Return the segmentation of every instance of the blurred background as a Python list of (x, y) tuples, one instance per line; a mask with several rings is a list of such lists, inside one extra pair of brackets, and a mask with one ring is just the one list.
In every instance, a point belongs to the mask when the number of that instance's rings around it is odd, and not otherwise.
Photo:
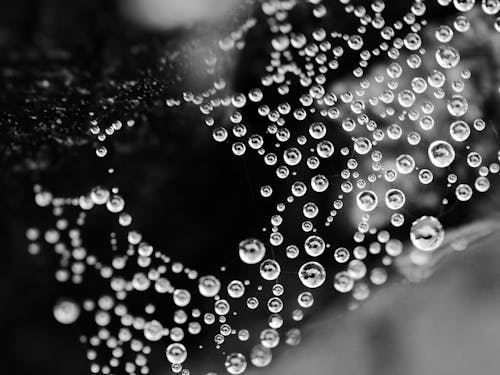
[[(82, 296), (99, 292), (102, 285), (91, 283), (82, 290), (64, 287), (55, 282), (56, 260), (43, 252), (33, 257), (28, 253), (25, 232), (29, 226), (51, 227), (51, 216), (33, 203), (33, 184), (39, 183), (59, 196), (82, 194), (103, 180), (120, 187), (136, 225), (150, 242), (205, 274), (222, 265), (231, 265), (231, 275), (252, 276), (238, 261), (236, 249), (240, 239), (260, 233), (274, 207), (258, 197), (258, 189), (273, 173), (262, 169), (257, 157), (234, 158), (228, 144), (215, 144), (199, 113), (178, 106), (165, 111), (165, 98), (179, 96), (186, 90), (204, 91), (217, 75), (224, 76), (232, 91), (246, 92), (255, 85), (266, 63), (268, 29), (260, 22), (245, 36), (245, 44), (235, 52), (216, 56), (217, 68), (210, 63), (212, 46), (251, 16), (263, 20), (258, 3), (252, 1), (218, 0), (137, 0), (107, 1), (19, 0), (0, 3), (0, 188), (2, 249), (0, 253), (0, 331), (6, 340), (0, 358), (4, 371), (9, 374), (88, 374), (88, 363), (77, 337), (88, 329), (84, 324), (68, 327), (59, 325), (52, 317), (53, 304), (61, 295)], [(500, 338), (498, 290), (500, 283), (497, 224), (493, 218), (486, 231), (463, 252), (448, 254), (418, 286), (404, 281), (404, 271), (355, 311), (348, 311), (344, 299), (325, 297), (316, 307), (315, 316), (303, 322), (303, 343), (299, 347), (279, 349), (271, 366), (254, 373), (269, 374), (367, 374), (497, 374), (500, 363), (497, 354)], [(475, 98), (474, 106), (497, 126), (499, 59), (495, 52), (500, 43), (480, 15), (473, 15), (476, 29), (462, 38), (463, 58), (474, 73), (469, 94)], [(489, 194), (444, 216), (443, 223), (465, 233), (479, 218), (494, 217), (498, 206), (495, 182)], [(133, 120), (136, 125), (114, 138), (109, 157), (104, 160), (95, 157), (93, 137), (87, 132), (92, 111), (100, 121)], [(340, 3), (331, 1), (324, 24), (347, 30), (354, 27), (354, 21), (339, 12)], [(353, 56), (345, 56), (344, 67), (328, 79), (336, 86), (350, 87)], [(435, 24), (454, 16), (454, 10), (428, 3), (427, 21)], [(408, 1), (396, 1), (384, 13), (388, 21), (401, 18), (412, 4)], [(292, 18), (304, 31), (316, 26), (300, 6)], [(350, 224), (348, 220), (331, 235), (339, 243), (350, 244)], [(152, 374), (167, 373), (169, 366), (158, 359), (151, 364)], [(100, 243), (99, 216), (94, 219), (91, 243)], [(212, 359), (199, 356), (194, 367), (200, 371)], [(497, 138), (484, 135), (485, 148), (498, 146)], [(415, 212), (426, 209), (421, 200), (408, 202)], [(429, 191), (425, 200), (435, 205), (437, 192)], [(286, 225), (289, 231), (298, 227), (299, 219)], [(106, 171), (112, 164), (118, 172), (109, 177)], [(262, 316), (255, 314), (255, 326)]]

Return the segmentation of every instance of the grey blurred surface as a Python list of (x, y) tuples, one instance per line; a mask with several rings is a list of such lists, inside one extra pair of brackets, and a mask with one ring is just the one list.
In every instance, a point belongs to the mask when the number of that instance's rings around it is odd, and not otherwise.
[(125, 15), (132, 20), (144, 26), (165, 30), (177, 27), (188, 26), (195, 22), (216, 22), (228, 17), (241, 0), (126, 0), (121, 3)]
[(248, 374), (283, 375), (299, 375), (309, 373), (319, 375), (494, 375), (500, 374), (500, 316), (500, 253), (498, 247), (500, 235), (496, 230), (491, 236), (478, 240), (463, 251), (452, 254), (445, 259), (430, 278), (418, 284), (400, 282), (385, 286), (356, 310), (339, 316), (339, 312), (332, 309), (303, 328), (303, 343), (299, 347), (289, 348), (278, 354), (268, 369), (252, 369)]

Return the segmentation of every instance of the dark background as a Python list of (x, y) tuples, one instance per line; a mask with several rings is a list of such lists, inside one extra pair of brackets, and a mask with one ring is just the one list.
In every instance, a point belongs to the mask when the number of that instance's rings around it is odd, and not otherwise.
[[(221, 36), (243, 20), (237, 15), (218, 25), (196, 25), (194, 37), (190, 28), (179, 28), (162, 32), (141, 28), (123, 18), (115, 1), (18, 0), (1, 3), (0, 9), (0, 233), (2, 240), (0, 255), (0, 329), (5, 347), (0, 352), (2, 367), (7, 374), (88, 374), (88, 365), (78, 339), (79, 332), (89, 329), (83, 325), (63, 327), (52, 318), (52, 305), (63, 294), (78, 297), (99, 291), (99, 284), (86, 285), (87, 290), (63, 288), (54, 281), (55, 259), (43, 253), (33, 257), (26, 250), (25, 229), (31, 226), (49, 227), (49, 215), (33, 203), (32, 185), (37, 182), (58, 195), (80, 195), (105, 179), (111, 185), (116, 184), (127, 199), (127, 211), (133, 214), (135, 225), (151, 243), (205, 273), (223, 265), (231, 265), (231, 277), (244, 271), (237, 260), (237, 244), (244, 237), (258, 235), (268, 220), (276, 202), (263, 201), (257, 194), (260, 186), (274, 175), (272, 168), (265, 169), (257, 156), (233, 157), (229, 144), (219, 145), (212, 141), (210, 129), (203, 125), (201, 115), (192, 108), (181, 107), (166, 110), (165, 98), (179, 95), (185, 90), (203, 90), (210, 82), (210, 77), (186, 56), (189, 50), (203, 47), (204, 41), (195, 37), (208, 30)], [(239, 56), (220, 56), (220, 69), (236, 91), (246, 92), (258, 81), (267, 58), (268, 47), (261, 41), (270, 35), (265, 26), (259, 23), (246, 38), (248, 43)], [(94, 112), (101, 123), (133, 119), (137, 125), (112, 138), (109, 157), (99, 160), (94, 153), (95, 139), (88, 134), (89, 112)], [(330, 5), (333, 16), (321, 22), (343, 31), (353, 29), (354, 19), (336, 16), (335, 7), (341, 7), (336, 2)], [(303, 8), (299, 7), (291, 17), (296, 26), (306, 31), (318, 26)], [(408, 12), (410, 1), (394, 1), (384, 13), (388, 23)], [(357, 57), (346, 54), (342, 68), (331, 81), (340, 80), (349, 73)], [(444, 9), (428, 3), (427, 19), (438, 20), (453, 13)], [(291, 238), (303, 238), (292, 217), (285, 228)], [(348, 232), (338, 227), (334, 235), (337, 243), (349, 244)], [(254, 13), (262, 22), (262, 15), (250, 5), (242, 2), (242, 13)], [(297, 86), (290, 96), (291, 104), (298, 100), (303, 89)], [(112, 177), (106, 176), (106, 169), (112, 165), (117, 171)], [(458, 215), (446, 219), (453, 224), (459, 222)], [(173, 51), (181, 51), (178, 58), (168, 58)], [(248, 126), (258, 128), (258, 118)], [(364, 42), (374, 44), (379, 41), (369, 38)], [(329, 299), (328, 304), (341, 303), (335, 299)]]

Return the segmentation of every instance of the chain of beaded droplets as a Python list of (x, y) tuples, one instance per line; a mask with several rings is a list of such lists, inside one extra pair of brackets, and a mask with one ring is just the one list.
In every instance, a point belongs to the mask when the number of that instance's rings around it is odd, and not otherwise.
[[(267, 366), (272, 361), (272, 350), (282, 343), (297, 345), (302, 340), (299, 327), (283, 328), (300, 322), (314, 302), (314, 289), (325, 285), (337, 293), (351, 294), (353, 301), (362, 301), (369, 296), (371, 287), (384, 284), (388, 278), (387, 268), (404, 251), (401, 239), (391, 237), (388, 227), (401, 227), (410, 216), (406, 210), (408, 194), (416, 194), (415, 186), (445, 182), (457, 201), (469, 201), (475, 192), (486, 192), (490, 186), (488, 175), (498, 173), (497, 153), (490, 149), (474, 149), (472, 135), (486, 130), (485, 121), (469, 110), (466, 85), (472, 73), (461, 66), (461, 52), (452, 44), (455, 33), (464, 34), (472, 27), (467, 15), (481, 12), (493, 17), (500, 9), (500, 0), (483, 0), (480, 6), (473, 0), (436, 0), (441, 6), (454, 6), (459, 12), (451, 25), (429, 25), (425, 19), (426, 6), (423, 0), (416, 0), (403, 18), (389, 25), (382, 15), (386, 5), (382, 0), (374, 0), (368, 8), (351, 4), (349, 0), (340, 0), (346, 15), (356, 17), (360, 23), (352, 35), (319, 27), (308, 33), (295, 31), (288, 14), (298, 7), (322, 21), (329, 12), (321, 0), (293, 1), (268, 0), (260, 4), (262, 18), (271, 32), (269, 61), (259, 83), (247, 93), (228, 93), (229, 86), (221, 77), (208, 91), (197, 94), (186, 92), (179, 98), (167, 98), (167, 107), (189, 105), (198, 107), (216, 142), (231, 143), (232, 153), (239, 157), (251, 152), (262, 157), (264, 166), (275, 168), (276, 180), (259, 188), (262, 199), (276, 199), (276, 212), (270, 217), (271, 227), (266, 239), (256, 237), (243, 239), (236, 250), (242, 262), (258, 266), (256, 280), (232, 280), (225, 286), (215, 274), (204, 276), (157, 250), (142, 237), (141, 233), (131, 228), (132, 216), (124, 211), (125, 201), (116, 187), (110, 189), (100, 186), (77, 198), (58, 198), (36, 185), (36, 204), (52, 208), (56, 226), (41, 233), (34, 227), (27, 231), (31, 253), (38, 253), (41, 239), (60, 256), (60, 267), (55, 276), (58, 281), (81, 284), (88, 269), (92, 269), (109, 284), (110, 293), (78, 302), (63, 297), (54, 308), (54, 317), (63, 324), (73, 323), (83, 314), (91, 316), (97, 327), (97, 333), (83, 336), (92, 373), (113, 374), (121, 368), (129, 374), (149, 374), (148, 357), (158, 342), (162, 343), (173, 372), (188, 375), (188, 347), (182, 343), (185, 335), (197, 335), (207, 326), (219, 327), (213, 338), (229, 374), (242, 374), (250, 364), (259, 367)], [(82, 233), (89, 212), (102, 206), (117, 217), (120, 230), (126, 231), (126, 250), (121, 245), (116, 232), (110, 232), (111, 256), (108, 262), (87, 250)], [(418, 254), (432, 253), (443, 242), (444, 230), (437, 216), (425, 215), (414, 219), (408, 237)], [(127, 309), (127, 297), (144, 292), (170, 295), (178, 309), (170, 321), (156, 314), (155, 304), (145, 303), (145, 315), (135, 315)], [(295, 260), (297, 268), (292, 270), (305, 289), (297, 297), (291, 316), (283, 316), (285, 285), (278, 283), (281, 272), (280, 257)], [(334, 247), (318, 232), (334, 225), (343, 214), (355, 219), (354, 248)], [(246, 312), (235, 310), (233, 302), (240, 299), (249, 311), (261, 308), (269, 310), (267, 327), (255, 333), (249, 328), (232, 326), (232, 317)], [(303, 243), (289, 243), (280, 227), (286, 219), (287, 208), (300, 204), (303, 217), (300, 230), (306, 235)], [(117, 120), (105, 128), (96, 120), (92, 120), (90, 131), (98, 138), (97, 157), (106, 157), (105, 141), (124, 126), (134, 127), (134, 120)], [(340, 68), (342, 57), (348, 53), (359, 53), (359, 61), (346, 85), (332, 86), (326, 76)], [(257, 18), (250, 18), (227, 37), (219, 41), (219, 53), (243, 48), (245, 34), (257, 24)], [(345, 164), (334, 177), (315, 172), (336, 154)], [(253, 107), (265, 126), (251, 127), (245, 124), (242, 108)], [(327, 252), (344, 269), (329, 276), (321, 258)], [(197, 283), (197, 290), (177, 289), (170, 276), (182, 277)], [(248, 352), (225, 352), (235, 341), (255, 341)], [(380, 34), (379, 46), (366, 48), (363, 37), (367, 32)], [(319, 194), (334, 197), (332, 207), (322, 207), (313, 199)], [(302, 91), (297, 107), (293, 108), (287, 97), (298, 86)], [(196, 305), (200, 297), (213, 300), (213, 311), (205, 311)], [(283, 100), (275, 109), (266, 104), (266, 95), (276, 95)], [(460, 175), (465, 167), (472, 169), (475, 176), (472, 184)], [(217, 124), (213, 116), (218, 110), (228, 114), (226, 123)], [(385, 54), (390, 61), (385, 66), (369, 61)], [(259, 294), (269, 288), (272, 297), (264, 301)], [(500, 18), (496, 18), (493, 27), (500, 32)], [(436, 205), (448, 205), (448, 199), (444, 198)], [(378, 259), (368, 267), (366, 259)], [(207, 64), (214, 65), (217, 59), (207, 59)], [(465, 161), (456, 158), (465, 152)], [(63, 216), (73, 209), (76, 215)], [(199, 350), (211, 345), (200, 343)], [(275, 197), (288, 190), (286, 197)]]

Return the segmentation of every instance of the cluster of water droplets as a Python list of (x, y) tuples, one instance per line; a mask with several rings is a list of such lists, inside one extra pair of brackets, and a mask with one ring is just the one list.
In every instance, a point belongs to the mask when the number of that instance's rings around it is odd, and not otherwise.
[[(333, 293), (348, 294), (353, 302), (364, 301), (373, 287), (386, 283), (393, 260), (403, 253), (404, 243), (409, 240), (416, 252), (433, 252), (443, 243), (445, 232), (439, 216), (450, 201), (465, 202), (490, 188), (490, 177), (500, 170), (497, 153), (477, 147), (471, 138), (487, 129), (486, 121), (470, 111), (472, 98), (466, 97), (471, 72), (461, 63), (461, 52), (453, 40), (471, 28), (468, 13), (479, 10), (495, 18), (500, 9), (500, 0), (485, 0), (474, 8), (475, 0), (436, 0), (441, 6), (454, 6), (458, 13), (449, 24), (435, 25), (425, 20), (426, 6), (424, 0), (416, 0), (402, 19), (389, 24), (383, 17), (386, 2), (374, 0), (369, 7), (357, 6), (346, 0), (339, 0), (347, 16), (357, 18), (358, 26), (350, 35), (321, 26), (308, 33), (295, 30), (289, 16), (299, 5), (321, 22), (328, 14), (328, 8), (321, 0), (293, 1), (270, 1), (260, 4), (262, 17), (273, 36), (268, 42), (269, 60), (259, 80), (250, 91), (235, 93), (222, 77), (203, 93), (184, 92), (181, 98), (166, 98), (167, 106), (195, 106), (201, 113), (215, 141), (229, 145), (233, 155), (240, 157), (252, 152), (262, 159), (262, 168), (271, 168), (275, 177), (257, 189), (262, 197), (276, 203), (267, 228), (235, 245), (234, 251), (243, 263), (255, 269), (255, 279), (224, 282), (217, 272), (204, 276), (158, 250), (132, 228), (132, 216), (124, 211), (125, 201), (117, 188), (98, 186), (78, 198), (57, 198), (39, 186), (35, 187), (36, 204), (53, 209), (55, 227), (43, 231), (31, 227), (27, 232), (30, 253), (39, 253), (42, 242), (51, 246), (60, 259), (55, 277), (58, 281), (82, 284), (87, 273), (93, 273), (109, 283), (109, 293), (80, 302), (63, 298), (54, 306), (54, 316), (62, 324), (72, 324), (83, 315), (93, 318), (97, 332), (80, 337), (86, 345), (92, 373), (112, 374), (120, 365), (130, 374), (148, 374), (148, 357), (157, 342), (164, 343), (163, 349), (174, 373), (190, 374), (188, 362), (192, 349), (183, 343), (186, 335), (194, 336), (216, 326), (212, 345), (201, 341), (198, 350), (213, 345), (222, 354), (224, 369), (231, 374), (241, 374), (251, 365), (265, 368), (272, 360), (273, 350), (282, 343), (294, 346), (301, 342), (300, 321), (315, 302), (314, 289), (327, 287)], [(88, 215), (102, 207), (115, 216), (118, 228), (109, 235), (110, 256), (86, 249), (83, 235)], [(170, 318), (158, 313), (154, 304), (146, 302), (142, 313), (130, 312), (126, 301), (141, 294), (166, 295), (178, 309)], [(105, 140), (123, 128), (135, 125), (133, 120), (118, 120), (106, 126), (92, 119), (89, 130), (98, 138), (97, 156), (106, 157)], [(219, 53), (243, 48), (245, 34), (259, 23), (253, 18), (218, 43)], [(234, 317), (247, 314), (260, 307), (269, 313), (265, 329), (231, 323)], [(345, 55), (359, 56), (347, 83), (333, 83), (326, 77), (340, 69)], [(283, 224), (298, 214), (302, 219), (298, 231), (303, 234), (303, 241), (292, 241)], [(353, 247), (329, 243), (338, 227), (343, 231), (351, 226)], [(417, 198), (427, 185), (438, 185), (432, 190), (435, 203), (428, 205)], [(301, 290), (281, 283), (284, 272), (294, 274)], [(379, 34), (379, 45), (366, 47), (366, 33)], [(246, 351), (233, 351), (233, 342), (253, 342)], [(179, 277), (192, 284), (191, 290), (175, 286)], [(408, 231), (404, 239), (390, 233), (406, 226)], [(201, 307), (203, 298), (213, 302), (208, 312)], [(500, 17), (491, 26), (500, 31)], [(261, 120), (245, 119), (249, 112)], [(297, 101), (291, 98), (299, 89), (301, 94)], [(106, 349), (110, 354), (101, 358), (99, 353)], [(207, 59), (206, 64), (212, 66), (217, 59)], [(287, 292), (297, 295), (285, 299)], [(443, 184), (447, 190), (440, 197)]]

